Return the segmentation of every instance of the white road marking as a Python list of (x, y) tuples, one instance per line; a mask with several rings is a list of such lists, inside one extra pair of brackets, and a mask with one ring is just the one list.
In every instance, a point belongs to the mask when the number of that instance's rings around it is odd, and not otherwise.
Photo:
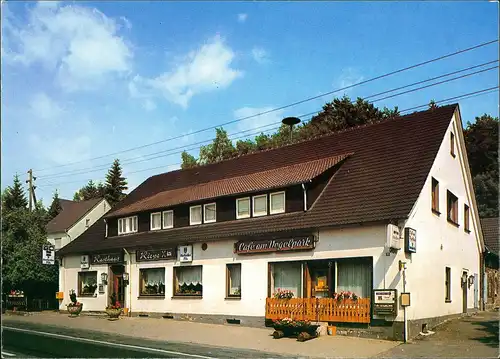
[(1, 354), (4, 355), (12, 357), (15, 357), (15, 354), (9, 353), (2, 351), (1, 350)]
[(193, 354), (190, 354), (160, 349), (144, 347), (132, 345), (116, 343), (84, 338), (74, 337), (66, 335), (44, 332), (26, 329), (17, 328), (6, 326), (4, 326), (1, 328), (16, 331), (30, 333), (41, 335), (50, 336), (63, 339), (100, 344), (111, 346), (114, 346), (131, 349), (143, 350), (167, 354), (185, 356), (194, 358), (209, 359), (215, 359), (217, 358)]

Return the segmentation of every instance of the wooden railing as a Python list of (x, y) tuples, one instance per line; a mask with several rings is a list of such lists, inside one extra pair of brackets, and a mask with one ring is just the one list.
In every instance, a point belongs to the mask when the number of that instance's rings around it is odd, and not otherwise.
[(295, 320), (323, 321), (336, 322), (370, 323), (370, 298), (360, 298), (356, 300), (348, 300), (338, 301), (332, 298), (300, 298), (284, 299), (266, 298), (266, 319), (277, 320), (275, 319), (291, 318)]

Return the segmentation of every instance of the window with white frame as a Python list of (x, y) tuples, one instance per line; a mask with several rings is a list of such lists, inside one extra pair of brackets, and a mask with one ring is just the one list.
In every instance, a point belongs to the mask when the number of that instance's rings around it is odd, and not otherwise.
[(174, 218), (173, 217), (173, 210), (163, 211), (163, 228), (165, 229), (169, 228), (173, 228), (174, 224), (173, 223)]
[(131, 217), (121, 218), (118, 221), (118, 235), (122, 234), (133, 233), (137, 232), (138, 223), (138, 219), (136, 215)]
[(161, 213), (159, 212), (155, 213), (151, 213), (150, 224), (150, 229), (153, 230), (158, 230), (162, 228), (161, 219)]
[(201, 224), (202, 222), (202, 206), (200, 205), (196, 206), (194, 206), (190, 207), (190, 225), (194, 225)]
[(281, 192), (271, 193), (270, 196), (270, 212), (271, 214), (284, 213), (285, 211), (285, 192), (283, 191)]
[(236, 217), (237, 219), (248, 218), (250, 217), (250, 197), (246, 197), (248, 198), (241, 198), (236, 200)]
[(253, 215), (254, 217), (263, 216), (267, 215), (267, 196), (265, 193), (264, 195), (254, 196), (253, 199)]
[(216, 203), (211, 203), (209, 204), (205, 204), (204, 207), (204, 223), (209, 223), (216, 222)]

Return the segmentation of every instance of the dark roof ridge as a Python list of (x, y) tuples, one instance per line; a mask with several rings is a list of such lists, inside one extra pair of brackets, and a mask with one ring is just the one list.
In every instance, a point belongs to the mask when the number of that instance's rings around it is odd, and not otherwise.
[[(278, 147), (267, 148), (265, 149), (218, 161), (213, 163), (197, 165), (196, 167), (185, 169), (179, 169), (172, 171), (163, 172), (152, 176), (148, 178), (148, 179), (164, 175), (167, 173), (172, 173), (182, 171), (196, 170), (197, 168), (210, 166), (238, 159), (245, 157), (263, 153), (280, 149), (304, 143), (305, 142), (318, 140), (323, 138), (332, 136), (373, 126), (387, 123), (392, 121), (399, 120), (403, 118), (425, 112), (432, 111), (431, 109), (426, 109), (428, 110), (417, 111), (404, 115), (386, 119), (381, 121), (354, 126), (343, 129), (340, 130), (318, 135), (311, 138), (307, 138), (293, 143), (288, 143), (282, 146)], [(440, 106), (436, 109), (441, 109), (449, 107), (455, 107), (459, 105), (455, 103), (447, 105)]]

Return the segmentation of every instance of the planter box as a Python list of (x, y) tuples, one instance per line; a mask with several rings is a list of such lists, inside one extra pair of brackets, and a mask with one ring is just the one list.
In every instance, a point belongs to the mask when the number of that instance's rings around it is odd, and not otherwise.
[(122, 308), (118, 309), (106, 309), (106, 312), (110, 320), (111, 319), (118, 319), (122, 312)]
[(67, 305), (67, 309), (70, 315), (73, 316), (77, 316), (81, 313), (83, 306), (83, 304), (81, 304), (77, 306), (75, 305)]

